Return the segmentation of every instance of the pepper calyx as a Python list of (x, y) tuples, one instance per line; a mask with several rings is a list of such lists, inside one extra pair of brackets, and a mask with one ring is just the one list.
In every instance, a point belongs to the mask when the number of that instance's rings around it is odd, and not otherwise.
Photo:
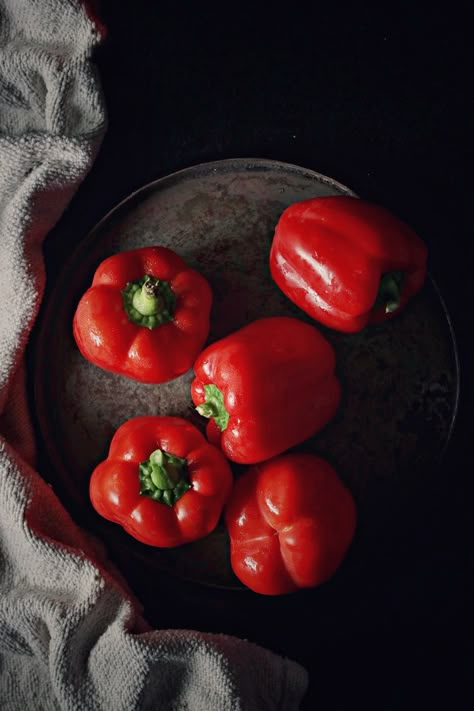
[(391, 271), (383, 274), (380, 280), (377, 296), (374, 305), (374, 309), (381, 307), (383, 307), (386, 314), (394, 313), (399, 308), (401, 299), (401, 293), (405, 276), (405, 272), (401, 271)]
[(205, 398), (205, 402), (195, 407), (198, 413), (207, 418), (213, 418), (216, 424), (222, 432), (226, 429), (230, 417), (224, 403), (224, 397), (222, 392), (215, 384), (208, 384), (204, 386)]
[(157, 326), (173, 320), (176, 301), (176, 297), (172, 290), (169, 282), (150, 275), (146, 274), (137, 280), (128, 282), (122, 292), (123, 303), (124, 309), (129, 319), (134, 323), (151, 329)]
[(156, 449), (150, 455), (148, 459), (139, 464), (140, 495), (144, 495), (171, 506), (190, 488), (186, 463), (186, 459), (169, 453), (161, 449)]

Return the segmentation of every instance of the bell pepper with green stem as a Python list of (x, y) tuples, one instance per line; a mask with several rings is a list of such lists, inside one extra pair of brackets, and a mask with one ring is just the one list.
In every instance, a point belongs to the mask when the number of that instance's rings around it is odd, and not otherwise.
[(312, 436), (331, 420), (339, 406), (341, 391), (335, 372), (335, 356), (332, 346), (315, 327), (299, 319), (288, 317), (269, 317), (256, 320), (208, 346), (199, 356), (194, 364), (195, 378), (191, 385), (191, 396), (198, 412), (209, 419), (207, 430), (208, 438), (219, 445), (227, 457), (234, 462), (246, 464), (259, 462), (274, 456)]
[(288, 298), (317, 321), (331, 328), (344, 332), (357, 332), (370, 323), (381, 322), (399, 313), (422, 287), (426, 277), (427, 247), (413, 229), (383, 207), (349, 196), (330, 196), (307, 199), (290, 205), (282, 214), (276, 226), (270, 253), (270, 271), (275, 282)]
[(81, 353), (97, 366), (141, 382), (158, 383), (170, 380), (184, 373), (190, 368), (208, 336), (212, 294), (209, 284), (201, 274), (187, 266), (180, 256), (168, 248), (156, 246), (120, 252), (104, 260), (96, 270), (91, 286), (82, 297), (75, 312), (73, 323), (73, 334)]
[(208, 442), (202, 433), (191, 423), (181, 418), (162, 416), (143, 416), (130, 419), (119, 427), (112, 438), (108, 455), (93, 471), (89, 487), (91, 503), (101, 516), (122, 526), (131, 536), (148, 545), (160, 547), (174, 547), (204, 537), (216, 527), (232, 487), (233, 479), (229, 464), (218, 448)]
[(254, 591), (262, 594), (273, 595), (289, 593), (301, 588), (315, 587), (328, 580), (340, 566), (353, 539), (356, 523), (356, 507), (352, 496), (330, 464), (320, 457), (310, 454), (284, 454), (249, 468), (236, 482), (225, 509), (225, 519), (231, 545), (231, 564), (234, 572), (241, 582)]

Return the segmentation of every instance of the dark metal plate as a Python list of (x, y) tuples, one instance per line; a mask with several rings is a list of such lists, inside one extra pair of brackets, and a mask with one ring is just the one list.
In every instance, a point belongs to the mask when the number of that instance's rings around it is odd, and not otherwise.
[[(149, 573), (156, 570), (207, 585), (231, 588), (240, 587), (229, 566), (227, 534), (222, 525), (206, 539), (172, 550), (157, 550), (134, 541), (117, 526), (99, 518), (88, 503), (88, 481), (93, 468), (106, 454), (114, 430), (129, 417), (147, 414), (168, 414), (193, 417), (189, 390), (192, 372), (164, 385), (145, 385), (101, 370), (82, 358), (74, 343), (71, 327), (74, 310), (101, 259), (117, 251), (155, 244), (170, 246), (209, 279), (214, 295), (210, 341), (220, 337), (260, 316), (287, 314), (310, 320), (287, 300), (271, 280), (268, 267), (268, 255), (275, 224), (282, 211), (292, 202), (314, 196), (334, 194), (353, 194), (348, 188), (326, 177), (300, 167), (268, 160), (238, 159), (199, 165), (179, 172), (150, 184), (119, 205), (85, 238), (61, 274), (51, 294), (39, 324), (34, 357), (34, 392), (36, 413), (42, 440), (55, 472), (53, 483), (80, 522), (96, 532), (116, 555), (134, 556)], [(331, 461), (354, 494), (359, 508), (359, 526), (367, 541), (379, 534), (381, 521), (388, 525), (391, 497), (409, 496), (413, 487), (427, 486), (449, 440), (456, 412), (458, 393), (458, 368), (455, 343), (443, 301), (433, 281), (429, 278), (423, 290), (404, 312), (385, 325), (369, 328), (359, 334), (345, 335), (320, 327), (336, 349), (337, 369), (343, 385), (344, 398), (335, 420), (300, 448), (320, 453)]]

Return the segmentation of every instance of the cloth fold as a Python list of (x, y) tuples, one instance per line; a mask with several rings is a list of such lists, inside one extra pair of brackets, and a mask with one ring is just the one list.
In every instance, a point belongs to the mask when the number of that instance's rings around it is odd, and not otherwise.
[(3, 286), (0, 307), (0, 706), (4, 711), (69, 709), (130, 711), (152, 708), (203, 710), (270, 709), (297, 710), (307, 687), (307, 672), (297, 664), (249, 642), (228, 636), (181, 630), (148, 630), (138, 604), (104, 558), (100, 546), (76, 525), (34, 466), (34, 442), (25, 393), (24, 350), (42, 299), (45, 277), (41, 243), (63, 212), (94, 161), (106, 128), (106, 115), (97, 75), (91, 57), (101, 40), (100, 27), (78, 0), (0, 0), (0, 280)]

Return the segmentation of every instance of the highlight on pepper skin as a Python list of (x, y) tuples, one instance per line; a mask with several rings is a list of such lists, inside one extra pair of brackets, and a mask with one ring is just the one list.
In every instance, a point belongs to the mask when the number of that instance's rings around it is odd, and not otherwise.
[(290, 205), (281, 215), (275, 229), (269, 257), (270, 270), (273, 280), (286, 296), (311, 317), (328, 327), (347, 333), (360, 331), (369, 324), (382, 322), (400, 313), (424, 285), (427, 269), (427, 247), (413, 229), (386, 209), (378, 205), (351, 196), (327, 196), (307, 199)]
[(225, 509), (225, 520), (230, 538), (232, 569), (241, 582), (255, 592), (266, 595), (279, 595), (317, 586), (325, 582), (335, 574), (349, 550), (356, 529), (356, 507), (353, 497), (332, 466), (324, 459), (315, 455), (300, 453), (286, 453), (248, 469), (236, 482)]

